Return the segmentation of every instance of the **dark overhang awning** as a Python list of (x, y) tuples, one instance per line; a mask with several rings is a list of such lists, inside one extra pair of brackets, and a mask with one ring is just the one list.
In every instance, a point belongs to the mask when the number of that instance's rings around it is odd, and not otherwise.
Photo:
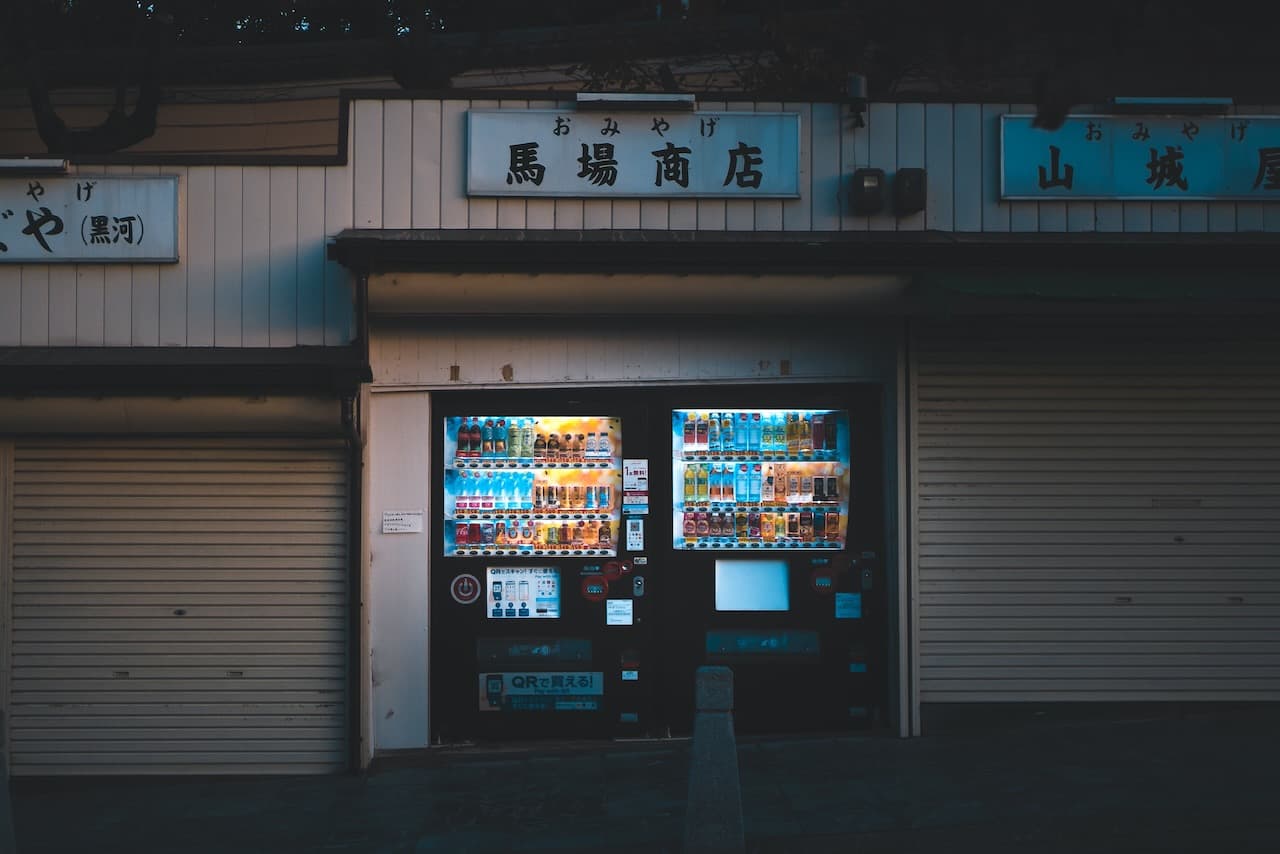
[(833, 232), (733, 232), (729, 231), (346, 229), (329, 246), (330, 257), (360, 273), (424, 271), (443, 272), (657, 272), (849, 274), (863, 272), (914, 273), (930, 271), (1055, 272), (1074, 270), (1111, 270), (1121, 272), (1220, 273), (1276, 271), (1280, 250), (1280, 234), (1252, 233), (1183, 234), (1077, 233)]
[(47, 394), (77, 392), (118, 393), (216, 392), (250, 394), (279, 392), (342, 395), (354, 393), (361, 382), (372, 381), (371, 372), (361, 347), (249, 348), (140, 348), (28, 347), (0, 348), (0, 394)]

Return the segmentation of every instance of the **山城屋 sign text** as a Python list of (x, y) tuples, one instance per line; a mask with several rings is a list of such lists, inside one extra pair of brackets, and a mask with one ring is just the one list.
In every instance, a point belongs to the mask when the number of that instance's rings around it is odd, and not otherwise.
[(687, 198), (710, 197), (753, 198), (798, 198), (800, 117), (794, 113), (617, 113), (538, 110), (522, 111), (472, 111), (468, 112), (467, 193), (472, 196), (628, 198), (645, 197)]
[(31, 176), (0, 179), (0, 263), (97, 262), (177, 262), (177, 177)]
[(1031, 126), (1032, 116), (1006, 115), (1002, 117), (1001, 148), (1001, 198), (1009, 199), (1243, 200), (1258, 201), (1280, 200), (1280, 117), (1254, 116), (1215, 116), (1069, 115), (1061, 127), (1051, 132)]

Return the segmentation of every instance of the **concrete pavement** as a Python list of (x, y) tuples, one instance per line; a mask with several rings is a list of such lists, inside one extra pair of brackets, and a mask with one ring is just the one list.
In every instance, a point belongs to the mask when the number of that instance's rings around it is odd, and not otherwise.
[[(1264, 706), (1109, 720), (1029, 721), (965, 728), (909, 740), (867, 735), (773, 738), (739, 737), (739, 763), (748, 852), (1144, 852), (1270, 852), (1280, 848), (1280, 707)], [(679, 852), (691, 753), (687, 740), (442, 748), (381, 761), (367, 774), (320, 778), (13, 780), (11, 786), (19, 852), (451, 852)]]

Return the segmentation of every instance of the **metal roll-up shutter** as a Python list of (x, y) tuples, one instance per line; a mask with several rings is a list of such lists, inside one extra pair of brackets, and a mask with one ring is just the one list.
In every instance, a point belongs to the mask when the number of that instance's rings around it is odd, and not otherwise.
[(915, 326), (911, 351), (912, 451), (921, 702), (1220, 700), (1280, 700), (1280, 346), (1273, 331), (1237, 321), (1178, 321), (1129, 317), (1056, 322), (1034, 319)]
[(306, 773), (336, 771), (346, 766), (347, 473), (342, 445), (301, 440), (140, 440), (16, 442), (13, 481), (13, 622), (10, 739), (11, 769), (18, 775), (125, 774)]

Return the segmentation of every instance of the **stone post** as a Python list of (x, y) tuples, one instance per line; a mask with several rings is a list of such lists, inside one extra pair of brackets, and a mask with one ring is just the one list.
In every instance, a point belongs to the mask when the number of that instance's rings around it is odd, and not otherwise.
[(728, 667), (704, 666), (698, 669), (696, 676), (696, 708), (685, 829), (685, 854), (742, 854), (745, 849), (744, 824), (736, 745), (732, 716), (733, 702), (733, 673)]

